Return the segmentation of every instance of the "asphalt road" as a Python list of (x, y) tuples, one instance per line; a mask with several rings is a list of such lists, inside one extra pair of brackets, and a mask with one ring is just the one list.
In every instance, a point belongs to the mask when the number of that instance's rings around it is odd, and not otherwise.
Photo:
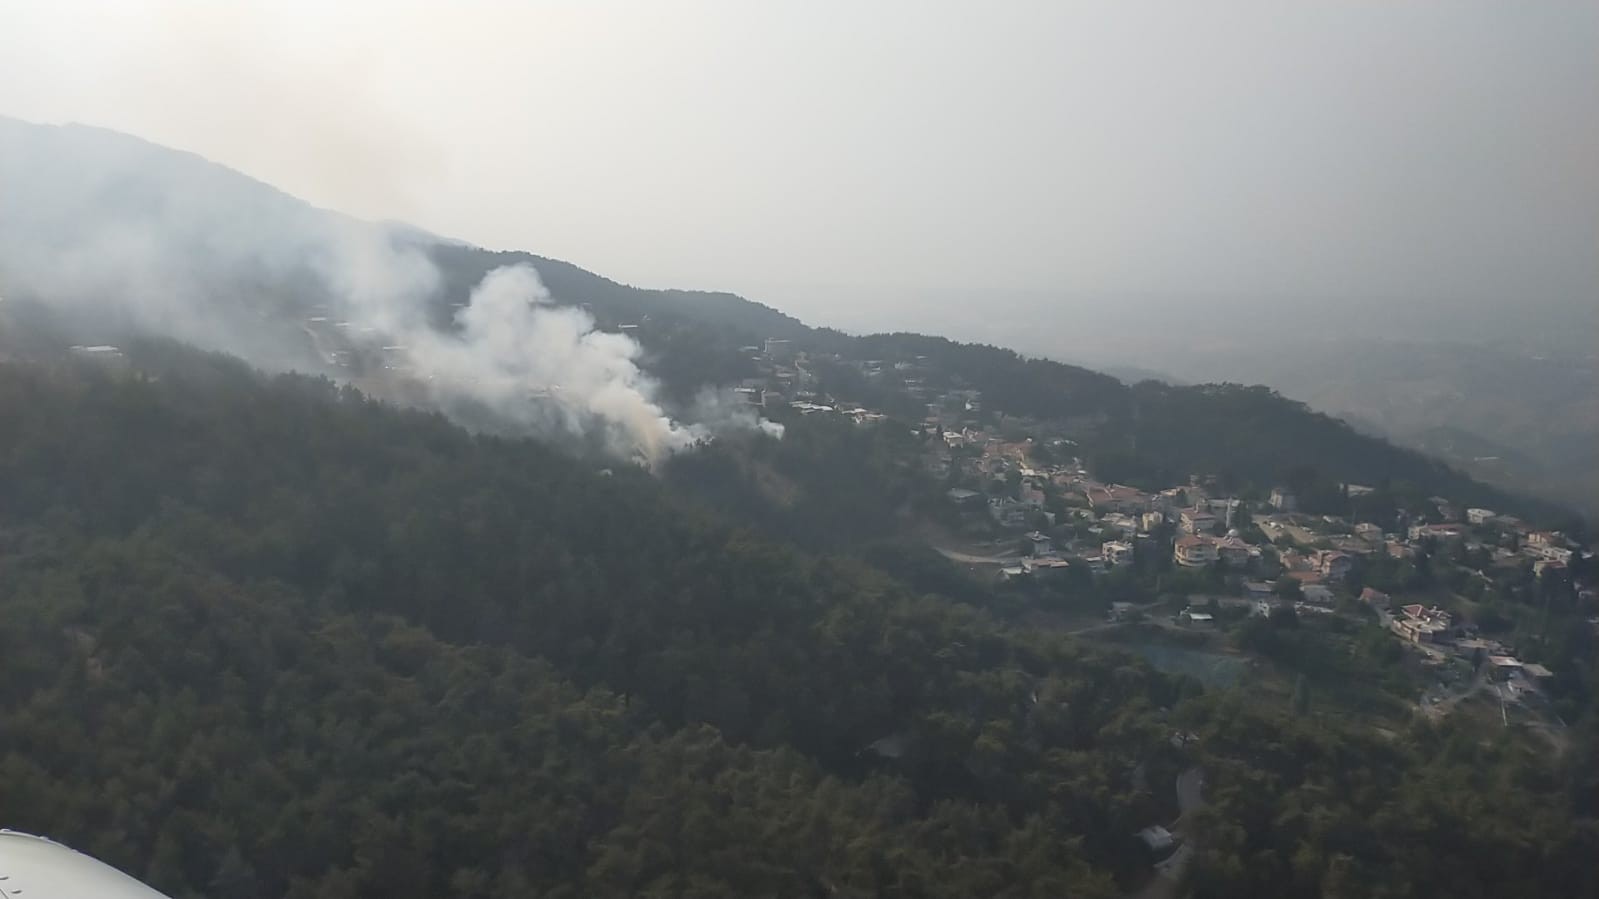
[(1180, 829), (1187, 814), (1204, 806), (1202, 792), (1204, 784), (1204, 773), (1198, 766), (1185, 771), (1176, 778), (1176, 792), (1181, 815), (1174, 827)]
[(1180, 813), (1170, 830), (1182, 839), (1182, 843), (1172, 855), (1154, 865), (1156, 873), (1144, 887), (1132, 895), (1131, 899), (1171, 899), (1175, 896), (1185, 868), (1191, 859), (1199, 835), (1187, 829), (1185, 819), (1190, 813), (1204, 807), (1203, 797), (1204, 777), (1201, 768), (1195, 767), (1182, 772), (1176, 779), (1175, 786)]

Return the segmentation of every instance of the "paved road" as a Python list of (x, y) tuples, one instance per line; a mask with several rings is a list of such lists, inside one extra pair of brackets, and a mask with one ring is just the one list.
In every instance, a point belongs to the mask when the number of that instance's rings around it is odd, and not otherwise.
[(1182, 772), (1177, 778), (1175, 785), (1180, 814), (1169, 830), (1182, 839), (1182, 845), (1170, 856), (1153, 866), (1156, 873), (1144, 887), (1132, 895), (1130, 899), (1174, 899), (1186, 867), (1193, 855), (1199, 835), (1185, 828), (1185, 818), (1192, 812), (1204, 806), (1203, 796), (1204, 776), (1201, 768), (1195, 767)]
[(1176, 779), (1176, 793), (1181, 814), (1174, 828), (1182, 828), (1183, 818), (1191, 812), (1203, 807), (1205, 803), (1202, 794), (1204, 783), (1204, 776), (1201, 768), (1195, 767), (1182, 772)]

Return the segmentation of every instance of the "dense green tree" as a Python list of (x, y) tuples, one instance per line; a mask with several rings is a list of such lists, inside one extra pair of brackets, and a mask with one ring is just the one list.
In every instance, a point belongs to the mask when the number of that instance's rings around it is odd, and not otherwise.
[[(1388, 740), (1359, 727), (1167, 678), (1126, 656), (997, 621), (977, 591), (928, 558), (822, 539), (823, 522), (850, 533), (848, 497), (820, 492), (814, 519), (728, 503), (629, 467), (596, 465), (532, 442), (471, 434), (431, 414), (394, 409), (314, 378), (261, 376), (231, 361), (157, 343), (131, 346), (127, 373), (71, 365), (0, 365), (0, 808), (9, 826), (49, 833), (130, 870), (176, 896), (691, 895), (975, 896), (1116, 895), (1148, 873), (1131, 833), (1177, 814), (1169, 783), (1187, 764), (1203, 764), (1212, 807), (1193, 875), (1200, 894), (1307, 896), (1383, 883), (1396, 896), (1435, 886), (1475, 896), (1592, 892), (1594, 825), (1568, 791), (1593, 779), (1589, 768), (1538, 766), (1521, 745), (1424, 724)], [(853, 492), (875, 491), (860, 515), (881, 515), (881, 497), (916, 502), (915, 478), (890, 483), (906, 434), (852, 427), (798, 432), (818, 454), (866, 460), (838, 476)], [(1360, 660), (1310, 621), (1289, 629), (1255, 618), (1269, 663), (1302, 673), (1321, 696)], [(749, 472), (800, 478), (807, 461), (757, 441), (733, 455)], [(1116, 577), (1080, 586), (1097, 601), (1142, 589)], [(1205, 582), (1183, 571), (1161, 589), (1181, 592)], [(1200, 735), (1197, 746), (1171, 744), (1173, 729)], [(772, 537), (786, 527), (809, 549)]]

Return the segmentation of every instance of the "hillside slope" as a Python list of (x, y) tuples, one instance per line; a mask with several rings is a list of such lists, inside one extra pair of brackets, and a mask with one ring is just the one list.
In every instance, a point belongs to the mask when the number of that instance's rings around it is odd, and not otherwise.
[[(600, 471), (534, 443), (475, 436), (433, 415), (392, 409), (321, 380), (256, 374), (234, 361), (161, 342), (129, 342), (126, 366), (47, 356), (0, 365), (0, 713), (6, 823), (62, 837), (178, 896), (267, 894), (306, 897), (473, 895), (1109, 896), (1139, 881), (1149, 861), (1130, 833), (1176, 813), (1165, 785), (1195, 762), (1216, 771), (1214, 829), (1254, 843), (1212, 847), (1200, 870), (1231, 894), (1314, 895), (1326, 876), (1383, 884), (1394, 896), (1429, 895), (1440, 885), (1475, 895), (1535, 894), (1592, 880), (1593, 827), (1574, 821), (1541, 759), (1464, 735), (1382, 741), (1334, 721), (1310, 722), (1204, 693), (1132, 661), (1043, 634), (1010, 632), (968, 608), (915, 592), (849, 561), (805, 555), (686, 509), (640, 470)], [(1330, 821), (1371, 822), (1370, 839), (1346, 843), (1347, 826), (1302, 829), (1288, 810), (1312, 800)], [(1496, 813), (1458, 814), (1430, 797), (1471, 793)], [(1411, 853), (1415, 841), (1445, 830), (1470, 850)], [(1168, 741), (1173, 726), (1202, 735), (1203, 756)], [(1516, 840), (1500, 839), (1502, 820), (1515, 820)]]
[[(242, 356), (259, 365), (345, 376), (308, 337), (307, 321), (353, 293), (363, 304), (398, 293), (424, 296), (434, 328), (451, 331), (455, 311), (487, 272), (509, 264), (531, 263), (556, 303), (586, 307), (602, 330), (622, 330), (642, 345), (641, 364), (659, 383), (666, 412), (687, 410), (705, 385), (727, 385), (756, 374), (744, 347), (774, 336), (816, 356), (834, 359), (833, 391), (916, 420), (922, 403), (892, 382), (866, 384), (849, 367), (863, 360), (926, 362), (929, 388), (970, 388), (981, 393), (986, 414), (1082, 422), (1085, 454), (1105, 462), (1107, 477), (1172, 481), (1226, 470), (1262, 489), (1309, 464), (1328, 482), (1404, 481), (1422, 495), (1439, 494), (1537, 518), (1558, 518), (1564, 510), (1490, 489), (1417, 453), (1347, 429), (1300, 405), (1256, 391), (1212, 386), (1130, 388), (1112, 377), (1058, 362), (1027, 358), (1008, 350), (912, 334), (853, 336), (809, 326), (770, 308), (727, 293), (642, 289), (620, 284), (565, 262), (522, 253), (492, 251), (431, 237), (415, 229), (366, 224), (315, 208), (224, 167), (124, 135), (78, 126), (58, 128), (0, 119), (0, 184), (9, 199), (0, 208), (0, 294), (31, 296), (60, 307), (85, 309), (89, 329), (136, 326)], [(384, 385), (368, 378), (362, 388), (381, 393)]]

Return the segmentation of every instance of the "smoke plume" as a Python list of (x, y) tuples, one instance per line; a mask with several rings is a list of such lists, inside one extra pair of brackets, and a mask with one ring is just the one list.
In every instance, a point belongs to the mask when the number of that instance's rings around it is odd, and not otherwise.
[(563, 430), (574, 435), (599, 434), (612, 449), (653, 462), (708, 435), (705, 426), (675, 423), (652, 398), (655, 386), (636, 365), (640, 346), (628, 336), (595, 330), (593, 319), (578, 308), (554, 306), (535, 269), (523, 263), (490, 271), (472, 292), (468, 305), (457, 313), (453, 333), (423, 327), (407, 333), (409, 357), (445, 409), (462, 398), (485, 404), (533, 431)]
[(531, 265), (521, 264), (489, 271), (471, 292), (469, 301), (440, 322), (444, 278), (424, 250), (430, 239), (319, 210), (218, 165), (115, 133), (73, 126), (53, 128), (0, 119), (0, 293), (30, 296), (90, 321), (164, 335), (237, 355), (262, 368), (315, 370), (391, 398), (427, 403), (470, 425), (595, 442), (616, 455), (650, 464), (719, 432), (741, 429), (782, 430), (714, 391), (704, 392), (683, 421), (672, 418), (658, 401), (657, 383), (640, 368), (641, 347), (628, 335), (600, 331), (585, 310), (556, 304)]

